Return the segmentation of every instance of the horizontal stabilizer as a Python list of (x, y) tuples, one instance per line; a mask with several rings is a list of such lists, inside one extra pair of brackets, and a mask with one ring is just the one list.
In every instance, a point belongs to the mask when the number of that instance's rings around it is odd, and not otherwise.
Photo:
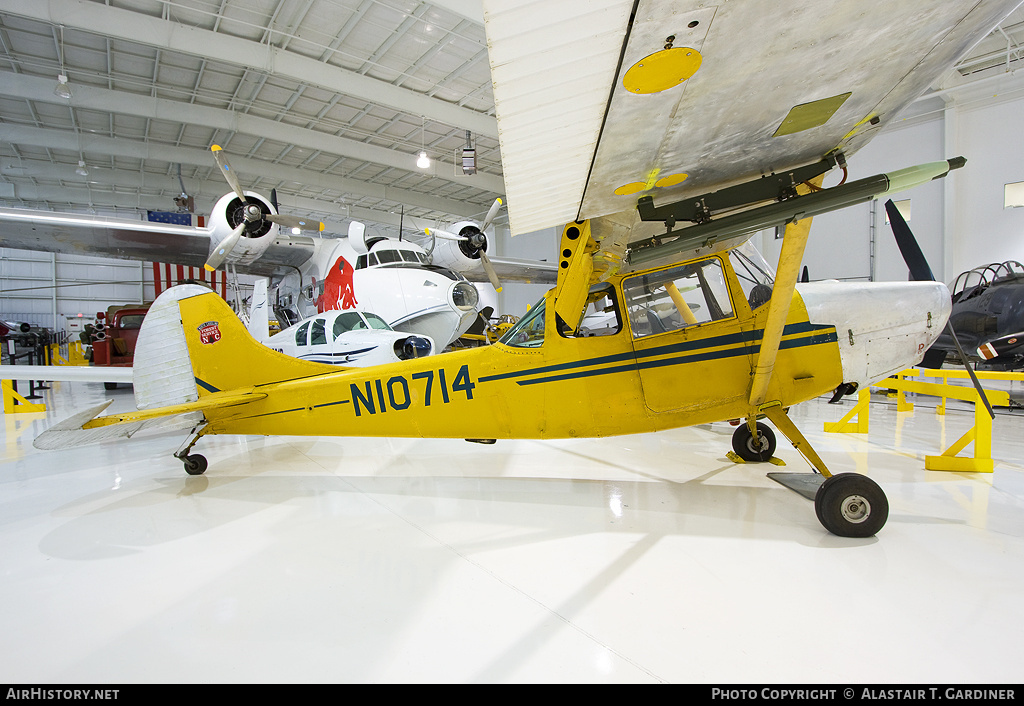
[(107, 401), (55, 424), (37, 437), (33, 442), (34, 447), (41, 450), (52, 450), (70, 448), (117, 438), (127, 438), (145, 429), (157, 429), (161, 431), (190, 427), (201, 421), (201, 414), (194, 413), (185, 418), (166, 418), (148, 421), (139, 421), (129, 424), (88, 429), (82, 427), (93, 420), (111, 404), (112, 400)]
[(111, 404), (112, 399), (55, 424), (36, 438), (33, 443), (34, 447), (43, 450), (64, 449), (119, 438), (131, 437), (141, 431), (166, 431), (193, 427), (203, 421), (203, 410), (240, 405), (266, 398), (266, 393), (256, 393), (250, 391), (217, 393), (194, 402), (104, 416), (98, 416)]

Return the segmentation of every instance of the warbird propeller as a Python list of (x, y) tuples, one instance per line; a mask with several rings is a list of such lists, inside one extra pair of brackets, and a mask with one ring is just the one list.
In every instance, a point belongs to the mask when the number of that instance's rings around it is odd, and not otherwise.
[[(938, 282), (796, 284), (812, 215), (910, 188), (962, 166), (963, 160), (944, 161), (823, 188), (824, 175), (839, 166), (1012, 9), (1016, 2), (902, 1), (792, 5), (742, 0), (686, 11), (668, 0), (607, 1), (594, 13), (590, 4), (558, 3), (556, 16), (538, 13), (534, 2), (485, 2), (485, 17), (512, 230), (521, 233), (563, 223), (556, 286), (494, 345), (362, 369), (340, 370), (283, 356), (256, 343), (218, 297), (185, 287), (169, 290), (154, 304), (141, 333), (135, 371), (137, 412), (100, 416), (103, 404), (44, 431), (35, 443), (41, 449), (124, 436), (171, 418), (194, 429), (176, 453), (190, 473), (202, 473), (208, 464), (191, 448), (207, 434), (268, 434), (436, 437), (473, 439), (607, 437), (741, 418), (732, 446), (747, 461), (765, 460), (774, 452), (775, 436), (765, 419), (792, 442), (817, 472), (816, 514), (824, 527), (837, 535), (863, 537), (877, 533), (888, 517), (887, 497), (876, 483), (857, 473), (832, 474), (786, 414), (790, 406), (837, 389), (867, 385), (917, 362), (942, 330), (950, 310), (949, 290)], [(756, 229), (786, 227), (777, 276), (742, 247)], [(598, 332), (581, 323), (597, 311), (608, 316)], [(883, 40), (895, 25), (901, 28), (901, 42), (867, 41), (876, 33)], [(785, 50), (764, 26), (786, 27)], [(821, 54), (822, 37), (830, 37), (827, 56)]]

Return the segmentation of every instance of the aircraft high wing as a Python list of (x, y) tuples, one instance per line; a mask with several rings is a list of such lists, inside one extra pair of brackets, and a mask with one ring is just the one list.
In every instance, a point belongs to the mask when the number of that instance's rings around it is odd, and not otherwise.
[[(792, 4), (760, 0), (734, 0), (689, 6), (668, 0), (600, 0), (556, 3), (538, 24), (535, 5), (527, 0), (483, 0), (510, 222), (513, 234), (626, 212), (635, 226), (637, 198), (651, 196), (660, 203), (694, 199), (727, 187), (802, 168), (798, 183), (830, 168), (829, 155), (852, 156), (1018, 4), (1019, 0), (893, 2), (878, 0)], [(697, 219), (710, 218), (729, 203), (698, 210)]]
[[(1018, 0), (877, 0), (796, 5), (758, 0), (727, 0), (691, 11), (669, 0), (593, 0), (539, 4), (534, 0), (486, 0), (485, 19), (513, 233), (563, 225), (555, 287), (494, 345), (368, 368), (340, 371), (304, 361), (274, 362), (215, 295), (171, 288), (155, 303), (140, 335), (135, 382), (139, 412), (101, 416), (102, 405), (52, 427), (34, 442), (41, 449), (131, 435), (151, 423), (183, 414), (196, 421), (192, 435), (175, 454), (192, 474), (205, 472), (206, 459), (190, 450), (206, 434), (296, 434), (462, 438), (483, 443), (508, 438), (568, 438), (640, 433), (704, 423), (744, 419), (733, 434), (733, 451), (746, 462), (770, 460), (776, 438), (764, 418), (785, 435), (814, 468), (815, 511), (824, 528), (840, 536), (871, 537), (887, 522), (888, 501), (878, 484), (857, 472), (833, 475), (786, 414), (790, 406), (836, 390), (853, 391), (919, 362), (948, 319), (951, 304), (945, 284), (927, 281), (888, 283), (796, 283), (812, 216), (914, 187), (964, 165), (956, 158), (824, 187), (825, 173), (845, 169), (846, 160), (1012, 9)], [(786, 227), (776, 275), (739, 248), (756, 230)], [(583, 325), (586, 316), (601, 316), (600, 328)], [(216, 340), (201, 332), (218, 325)]]

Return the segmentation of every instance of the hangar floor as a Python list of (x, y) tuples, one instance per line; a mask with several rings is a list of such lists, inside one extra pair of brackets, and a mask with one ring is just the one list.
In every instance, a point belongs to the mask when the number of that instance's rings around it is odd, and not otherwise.
[[(196, 448), (211, 460), (206, 476), (189, 478), (172, 454), (184, 436), (178, 433), (59, 452), (36, 452), (30, 440), (45, 426), (112, 394), (119, 409), (131, 408), (131, 388), (108, 392), (93, 383), (55, 383), (47, 393), (48, 416), (6, 415), (2, 487), (0, 617), (5, 639), (0, 680), (8, 683), (385, 682), (1019, 683), (1018, 627), (1024, 623), (1024, 414), (1004, 413), (995, 420), (994, 474), (925, 472), (923, 455), (940, 453), (974, 423), (966, 406), (940, 417), (922, 401), (914, 412), (898, 414), (888, 401), (873, 403), (870, 435), (824, 434), (821, 422), (838, 420), (850, 407), (816, 400), (794, 408), (791, 415), (834, 471), (864, 470), (884, 487), (890, 502), (890, 521), (876, 539), (854, 540), (830, 536), (817, 522), (811, 502), (765, 477), (775, 466), (731, 463), (726, 457), (732, 431), (728, 423), (604, 440), (502, 442), (486, 447), (455, 440), (210, 437)], [(809, 470), (797, 452), (781, 437), (777, 454), (793, 472)]]

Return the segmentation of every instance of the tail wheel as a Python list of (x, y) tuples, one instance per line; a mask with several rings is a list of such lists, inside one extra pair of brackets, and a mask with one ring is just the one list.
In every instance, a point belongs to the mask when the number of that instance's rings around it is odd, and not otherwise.
[(756, 425), (758, 433), (758, 437), (756, 443), (747, 424), (741, 423), (734, 432), (732, 439), (733, 450), (745, 461), (752, 462), (763, 462), (771, 459), (776, 449), (776, 439), (773, 431), (766, 424), (758, 422)]
[(207, 470), (208, 462), (206, 458), (200, 454), (187, 455), (183, 460), (183, 464), (186, 472), (190, 475), (201, 475)]
[(830, 533), (844, 537), (863, 538), (875, 535), (884, 525), (888, 516), (888, 501), (882, 489), (870, 478), (856, 473), (842, 473), (826, 479), (819, 488), (815, 497), (815, 511), (820, 522)]

